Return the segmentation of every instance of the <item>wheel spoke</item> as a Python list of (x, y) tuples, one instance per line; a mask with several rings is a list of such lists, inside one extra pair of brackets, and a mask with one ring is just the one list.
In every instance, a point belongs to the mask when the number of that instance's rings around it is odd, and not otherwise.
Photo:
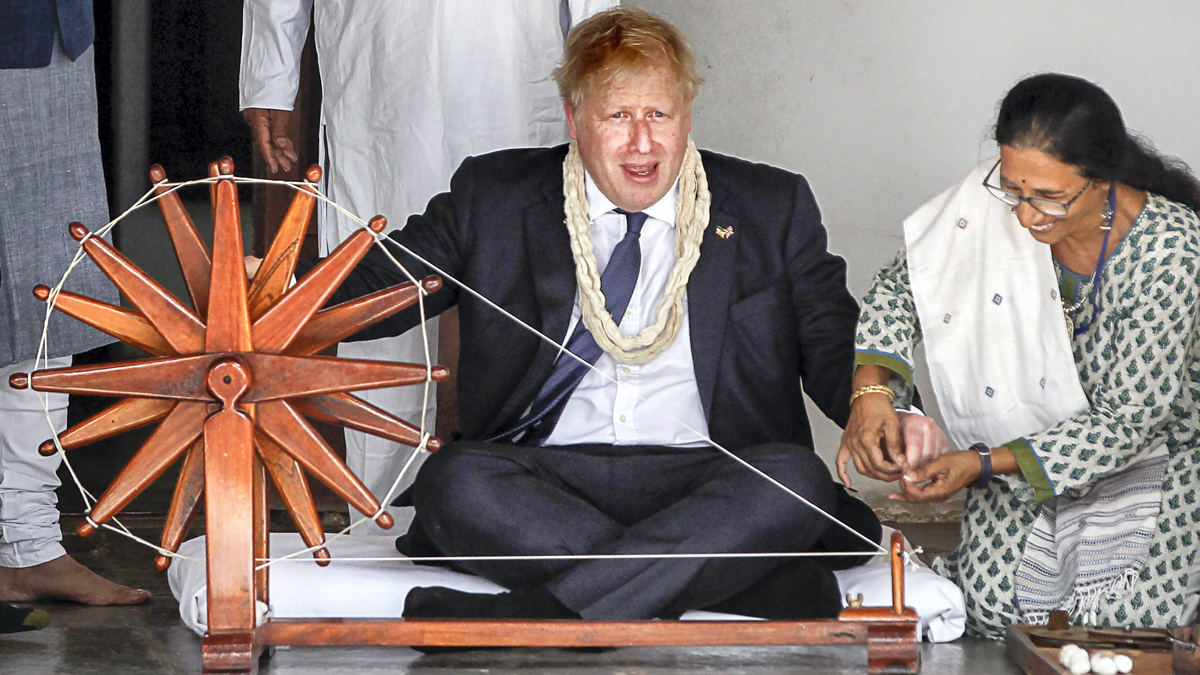
[[(211, 286), (205, 348), (209, 352), (246, 352), (252, 349), (246, 290), (246, 279), (237, 191), (234, 181), (230, 178), (216, 182), (216, 210), (215, 214), (212, 279), (220, 281)], [(232, 161), (226, 158), (220, 162), (222, 175), (232, 174)]]
[(41, 391), (110, 396), (178, 399), (208, 402), (212, 398), (205, 389), (204, 380), (206, 367), (221, 355), (200, 355), (184, 357), (168, 357), (145, 360), (37, 371), (30, 375), (31, 387)]
[[(302, 538), (308, 547), (320, 546), (325, 542), (324, 533), (307, 480), (299, 463), (262, 433), (255, 433), (255, 441), (258, 453), (272, 479)], [(323, 548), (313, 553), (320, 565), (328, 564), (329, 552)]]
[[(239, 355), (254, 372), (271, 374), (271, 378), (263, 378), (253, 383), (244, 400), (250, 403), (356, 390), (412, 385), (425, 381), (427, 371), (424, 365), (367, 360), (342, 359), (333, 357), (275, 355), (256, 353)], [(442, 365), (432, 368), (432, 380), (443, 381), (449, 373)]]
[[(374, 243), (372, 232), (359, 230), (346, 239), (336, 250), (323, 260), (307, 274), (260, 318), (253, 324), (254, 343), (259, 351), (267, 353), (280, 353), (287, 348), (305, 324), (322, 306)], [(381, 232), (387, 221), (381, 215), (371, 219), (371, 229), (375, 232)]]
[[(64, 450), (70, 450), (111, 437), (162, 419), (175, 407), (175, 401), (167, 399), (147, 398), (128, 398), (117, 403), (68, 429), (59, 435), (59, 442)], [(56, 449), (52, 440), (46, 440), (39, 449), (43, 455), (53, 454)]]
[[(421, 433), (419, 428), (382, 410), (348, 393), (338, 393), (299, 399), (292, 402), (293, 407), (302, 415), (342, 425), (348, 428), (369, 433), (384, 438), (415, 447), (420, 443)], [(431, 436), (425, 448), (432, 452), (441, 448), (441, 440)]]
[[(206, 317), (212, 264), (207, 248), (190, 216), (184, 207), (176, 191), (166, 187), (156, 187), (155, 192), (161, 197), (157, 200), (175, 249), (193, 304), (198, 315), (202, 317)], [(149, 174), (152, 182), (156, 184), (166, 181), (167, 177), (162, 167), (156, 164), (151, 167)]]
[[(153, 280), (106, 241), (99, 237), (89, 237), (83, 245), (88, 255), (139, 310), (177, 354), (194, 354), (203, 352), (205, 329), (199, 317)], [(81, 223), (71, 223), (70, 234), (77, 240), (83, 240), (89, 232)]]
[[(91, 520), (98, 525), (104, 523), (123, 508), (147, 486), (156, 479), (200, 437), (208, 407), (204, 403), (180, 402), (167, 416), (152, 435), (121, 472), (94, 506), (90, 514)], [(86, 521), (80, 528), (91, 528)]]
[[(362, 513), (369, 516), (374, 515), (380, 508), (379, 502), (352, 472), (345, 465), (314, 429), (285, 400), (260, 404), (258, 408), (258, 425), (262, 432), (309, 471)], [(393, 519), (384, 512), (377, 521), (384, 528), (390, 527)]]
[[(419, 292), (412, 283), (408, 282), (320, 311), (299, 331), (287, 350), (288, 354), (315, 354), (349, 336), (410, 306), (418, 300)], [(426, 293), (432, 293), (441, 288), (441, 279), (431, 276), (421, 282)]]
[(263, 315), (287, 290), (291, 282), (304, 238), (307, 232), (315, 201), (316, 185), (321, 180), (321, 169), (314, 165), (306, 173), (306, 185), (297, 192), (250, 287), (248, 304), (251, 318), (256, 319)]
[[(172, 355), (176, 353), (162, 336), (145, 317), (136, 311), (112, 305), (63, 290), (56, 296), (55, 309), (107, 333), (112, 336), (156, 356)], [(39, 285), (34, 288), (35, 296), (44, 301), (48, 299), (51, 290), (47, 286)]]
[[(198, 513), (204, 486), (204, 443), (202, 438), (194, 443), (188, 451), (183, 463), (164, 526), (161, 548), (173, 552), (177, 552)], [(155, 559), (158, 571), (165, 571), (170, 564), (171, 558), (166, 556), (160, 556)]]

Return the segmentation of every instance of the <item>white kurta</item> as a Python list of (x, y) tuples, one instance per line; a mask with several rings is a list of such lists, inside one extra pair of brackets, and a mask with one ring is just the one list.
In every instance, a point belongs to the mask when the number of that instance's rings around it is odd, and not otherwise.
[[(551, 73), (560, 60), (566, 28), (600, 10), (617, 5), (617, 0), (321, 0), (315, 5), (316, 44), (323, 88), (321, 160), (326, 194), (365, 220), (378, 213), (388, 216), (390, 228), (402, 227), (410, 214), (422, 211), (430, 197), (449, 188), (449, 177), (465, 157), (505, 148), (557, 144), (567, 139), (562, 108)], [(300, 57), (314, 0), (246, 0), (244, 10), (240, 107), (291, 110), (298, 90)], [(396, 444), (357, 432), (347, 432), (347, 462), (373, 492), (382, 499), (408, 457)], [(403, 337), (340, 346), (343, 356), (424, 362), (422, 339), (415, 333)], [(410, 420), (418, 420), (422, 404), (421, 387), (361, 393), (364, 399)], [(318, 212), (321, 251), (324, 255), (358, 227), (349, 218), (321, 202)], [(393, 513), (404, 527), (412, 515), (397, 512)]]

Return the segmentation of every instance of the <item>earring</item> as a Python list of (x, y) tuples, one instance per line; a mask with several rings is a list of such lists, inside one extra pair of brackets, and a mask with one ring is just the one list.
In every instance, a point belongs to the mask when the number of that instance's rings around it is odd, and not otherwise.
[(1102, 216), (1102, 220), (1098, 228), (1103, 231), (1111, 231), (1114, 217), (1114, 213), (1111, 200), (1105, 202), (1101, 215)]
[(1015, 206), (1011, 206), (1010, 208), (1010, 212), (1015, 215), (1017, 210)]

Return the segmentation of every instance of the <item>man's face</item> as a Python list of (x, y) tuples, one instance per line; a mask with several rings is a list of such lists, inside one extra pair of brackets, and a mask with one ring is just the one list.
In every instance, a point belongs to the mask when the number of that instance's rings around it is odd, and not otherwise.
[(564, 103), (570, 136), (577, 141), (583, 165), (603, 194), (617, 206), (631, 212), (642, 211), (655, 203), (669, 191), (677, 178), (685, 154), (691, 126), (691, 107), (682, 94), (675, 76), (668, 67), (648, 66), (638, 71), (618, 75), (607, 83), (593, 86), (577, 108)]

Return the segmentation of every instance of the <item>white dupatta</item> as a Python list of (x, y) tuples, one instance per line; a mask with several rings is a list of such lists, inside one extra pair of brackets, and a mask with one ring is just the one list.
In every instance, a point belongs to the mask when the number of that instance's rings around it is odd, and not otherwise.
[(1047, 428), (1088, 407), (1088, 401), (1080, 385), (1064, 316), (1049, 246), (1036, 241), (1021, 226), (1009, 206), (992, 196), (981, 183), (997, 159), (992, 158), (975, 167), (963, 180), (917, 209), (904, 223), (911, 286), (923, 334), (933, 388), (952, 442), (960, 449), (981, 441), (992, 447)]

